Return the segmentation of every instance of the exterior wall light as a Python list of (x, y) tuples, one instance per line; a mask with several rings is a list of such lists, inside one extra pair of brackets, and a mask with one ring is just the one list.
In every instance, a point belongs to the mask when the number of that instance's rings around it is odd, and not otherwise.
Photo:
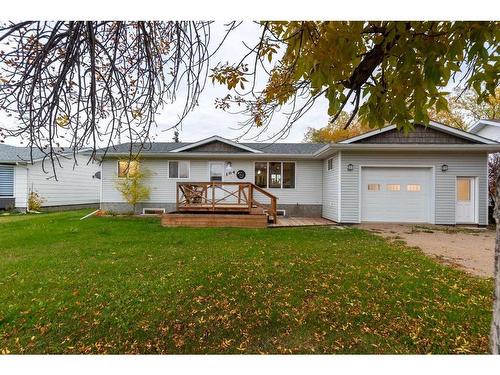
[(352, 171), (354, 167), (353, 164), (348, 164), (347, 166), (347, 170), (350, 171)]
[(447, 164), (443, 164), (441, 167), (441, 170), (442, 172), (446, 172), (448, 170), (448, 166)]

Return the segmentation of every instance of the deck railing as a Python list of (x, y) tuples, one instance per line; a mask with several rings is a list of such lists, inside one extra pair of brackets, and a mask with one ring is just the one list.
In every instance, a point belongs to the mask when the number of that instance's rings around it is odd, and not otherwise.
[[(193, 211), (232, 212), (244, 211), (250, 213), (253, 208), (259, 207), (266, 211), (276, 224), (277, 217), (277, 198), (270, 193), (252, 183), (246, 182), (177, 182), (176, 205), (178, 211)], [(256, 199), (256, 192), (267, 198), (269, 202), (264, 204)]]

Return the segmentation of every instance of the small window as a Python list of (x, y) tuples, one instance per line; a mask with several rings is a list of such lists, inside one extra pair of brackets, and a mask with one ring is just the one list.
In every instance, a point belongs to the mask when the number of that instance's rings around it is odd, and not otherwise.
[(291, 162), (283, 162), (283, 188), (295, 188), (295, 163)]
[(457, 179), (457, 200), (460, 201), (465, 202), (469, 202), (471, 199), (471, 180), (469, 179), (465, 179), (461, 178), (463, 179)]
[(138, 170), (139, 165), (138, 161), (134, 160), (130, 161), (126, 160), (122, 160), (118, 161), (118, 176), (119, 178), (130, 177), (134, 177)]
[(333, 170), (333, 158), (329, 158), (331, 159), (328, 159), (327, 164), (327, 170)]
[(368, 191), (379, 191), (380, 189), (380, 184), (368, 184), (367, 189), (368, 187)]
[(400, 185), (398, 184), (388, 184), (387, 186), (387, 190), (390, 191), (400, 191)]
[(169, 178), (174, 179), (178, 178), (180, 179), (189, 178), (190, 172), (190, 165), (189, 161), (169, 161), (169, 168), (168, 166), (169, 174)]
[(224, 163), (222, 162), (212, 162), (214, 163), (210, 163), (209, 169), (210, 177), (210, 181), (213, 182), (222, 182), (223, 176), (224, 167)]
[(412, 192), (420, 192), (421, 190), (421, 185), (419, 184), (411, 184), (407, 185), (407, 191)]

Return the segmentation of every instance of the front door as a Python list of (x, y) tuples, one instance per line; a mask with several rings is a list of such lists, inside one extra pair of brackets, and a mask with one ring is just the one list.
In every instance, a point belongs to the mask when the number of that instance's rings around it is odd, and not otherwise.
[(456, 186), (456, 223), (475, 223), (475, 179), (472, 177), (457, 177)]

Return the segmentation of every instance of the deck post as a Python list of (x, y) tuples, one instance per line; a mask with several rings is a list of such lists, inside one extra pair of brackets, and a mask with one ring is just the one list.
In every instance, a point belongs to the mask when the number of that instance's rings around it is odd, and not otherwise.
[(213, 181), (212, 183), (212, 211), (216, 212), (215, 211), (215, 185)]
[(180, 187), (179, 182), (177, 182), (176, 187), (176, 211), (179, 211), (179, 191)]
[(249, 184), (248, 187), (249, 191), (248, 192), (248, 206), (249, 210), (251, 210), (253, 206), (253, 185)]
[(277, 205), (276, 198), (272, 198), (271, 200), (272, 204), (272, 207), (273, 221), (275, 225), (277, 222)]

